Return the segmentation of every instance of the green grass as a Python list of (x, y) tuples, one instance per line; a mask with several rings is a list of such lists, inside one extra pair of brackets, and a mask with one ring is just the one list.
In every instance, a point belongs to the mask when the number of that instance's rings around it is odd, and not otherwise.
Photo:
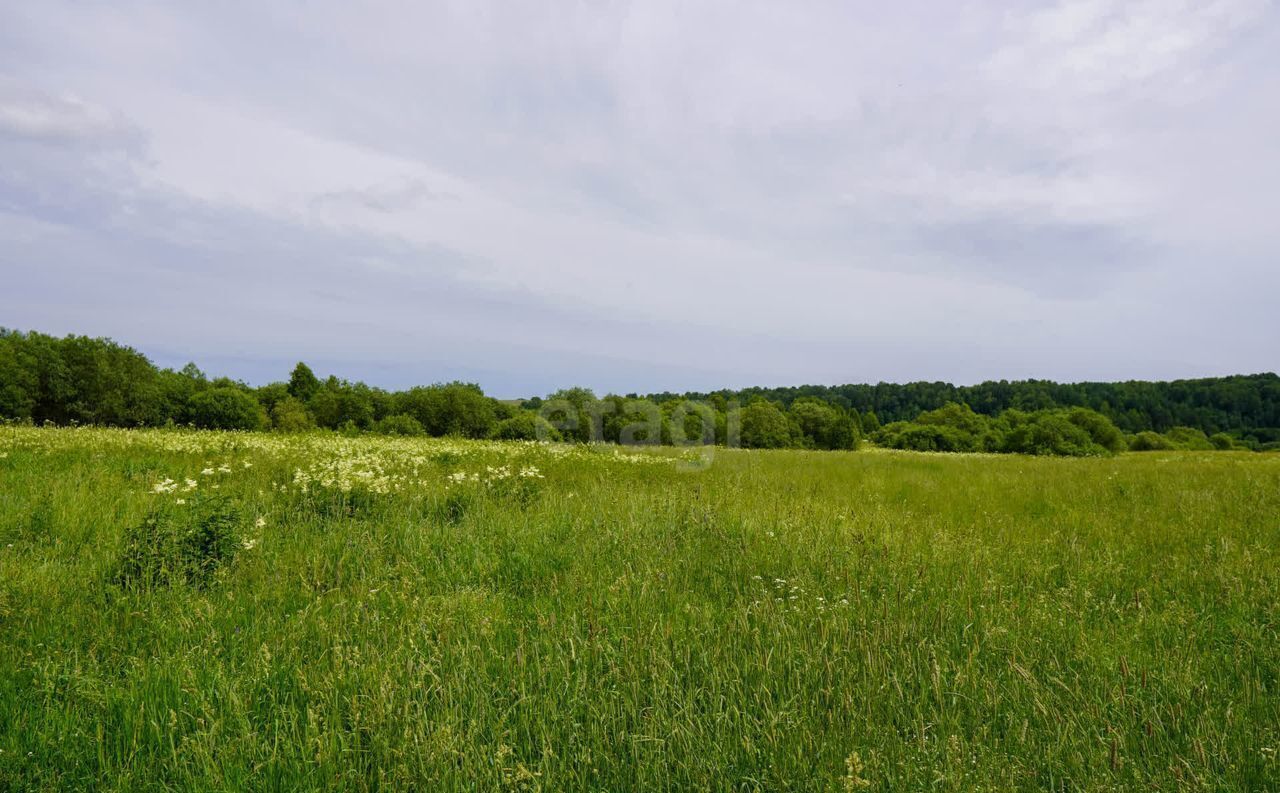
[[(717, 451), (708, 465), (677, 459), (675, 452), (330, 437), (0, 428), (0, 789), (11, 790), (872, 790), (1280, 790), (1280, 456), (1239, 453), (1158, 453), (1092, 460), (895, 453)], [(168, 477), (175, 492), (152, 492)]]

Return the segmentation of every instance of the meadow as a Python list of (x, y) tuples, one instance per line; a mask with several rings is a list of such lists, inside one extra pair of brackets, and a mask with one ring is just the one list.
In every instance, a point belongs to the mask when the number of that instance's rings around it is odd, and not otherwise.
[(1280, 454), (1161, 452), (1082, 458), (894, 452), (700, 450), (303, 434), (0, 427), (0, 790), (296, 790), (731, 791), (1280, 790)]

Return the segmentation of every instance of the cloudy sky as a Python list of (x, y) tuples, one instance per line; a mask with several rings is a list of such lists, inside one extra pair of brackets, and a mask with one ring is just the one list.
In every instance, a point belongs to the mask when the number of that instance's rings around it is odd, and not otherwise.
[(574, 383), (623, 392), (771, 384), (929, 380), (1170, 378), (1280, 369), (1280, 12), (1265, 0), (1067, 0), (1063, 2), (559, 2), (146, 4), (123, 0), (110, 4), (4, 3), (0, 19), (0, 327), (111, 336), (170, 366), (194, 360), (207, 370), (259, 383), (283, 378), (294, 361), (387, 387), (463, 378), (502, 396), (527, 395)]

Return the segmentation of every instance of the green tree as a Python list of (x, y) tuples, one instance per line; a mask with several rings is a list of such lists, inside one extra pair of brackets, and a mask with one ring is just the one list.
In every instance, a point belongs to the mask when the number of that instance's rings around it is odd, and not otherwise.
[(428, 433), (434, 436), (454, 435), (472, 438), (487, 438), (496, 420), (494, 400), (484, 395), (479, 385), (457, 382), (423, 387), (417, 387), (396, 396), (396, 411), (412, 416), (420, 422)]
[(277, 430), (283, 432), (301, 432), (314, 428), (315, 424), (314, 420), (304, 403), (294, 397), (290, 396), (276, 402), (270, 413), (273, 427)]
[(350, 383), (331, 376), (314, 395), (308, 403), (317, 425), (325, 428), (336, 429), (360, 430), (369, 428), (374, 420), (373, 403), (369, 388), (362, 383)]
[(861, 420), (862, 430), (865, 435), (869, 436), (876, 432), (881, 426), (880, 421), (875, 411), (871, 410), (867, 410), (861, 414)]
[(803, 397), (792, 403), (790, 410), (791, 415), (810, 447), (824, 449), (850, 449), (855, 448), (859, 439), (857, 426), (848, 413), (814, 397)]
[(40, 390), (38, 372), (28, 346), (20, 334), (0, 328), (0, 418), (29, 420), (34, 417)]
[(1175, 447), (1190, 450), (1210, 450), (1214, 448), (1207, 435), (1201, 429), (1190, 427), (1178, 426), (1172, 428), (1165, 433), (1166, 437)]
[(1103, 414), (1087, 408), (1077, 407), (1066, 411), (1065, 416), (1067, 420), (1086, 431), (1093, 443), (1112, 453), (1123, 451), (1126, 447), (1122, 432)]
[(374, 424), (374, 431), (382, 434), (406, 436), (419, 436), (427, 434), (424, 427), (417, 419), (412, 416), (404, 414), (394, 414), (383, 418)]
[(490, 437), (496, 440), (536, 440), (559, 441), (563, 438), (558, 430), (545, 419), (539, 415), (530, 411), (522, 410), (509, 417), (496, 423), (491, 432)]
[(1109, 450), (1094, 442), (1088, 431), (1057, 411), (1038, 411), (1027, 420), (1017, 425), (1005, 437), (1001, 451), (1037, 455), (1085, 456), (1105, 454)]
[(1136, 434), (1128, 443), (1128, 449), (1134, 452), (1168, 450), (1174, 448), (1167, 438), (1161, 434), (1151, 431), (1143, 431)]
[(305, 363), (299, 361), (292, 371), (288, 385), (288, 391), (291, 396), (304, 402), (308, 401), (321, 389), (321, 382)]
[(604, 421), (609, 414), (616, 414), (615, 410), (601, 404), (589, 388), (574, 387), (560, 390), (548, 396), (539, 407), (539, 414), (560, 431), (565, 440), (584, 443), (605, 439)]
[(236, 388), (224, 386), (216, 386), (192, 395), (190, 406), (190, 411), (193, 423), (200, 428), (230, 430), (252, 430), (264, 428), (269, 422), (262, 407), (252, 395)]
[(775, 404), (763, 399), (757, 399), (741, 410), (740, 421), (740, 438), (742, 446), (748, 448), (782, 448), (797, 445), (796, 431), (786, 414)]

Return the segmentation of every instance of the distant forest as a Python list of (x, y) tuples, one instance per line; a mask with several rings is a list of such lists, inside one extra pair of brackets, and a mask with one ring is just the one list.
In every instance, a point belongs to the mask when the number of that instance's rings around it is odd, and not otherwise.
[[(1192, 427), (1209, 434), (1227, 432), (1264, 442), (1280, 440), (1280, 377), (1273, 373), (1156, 382), (1144, 381), (1060, 383), (1047, 380), (989, 381), (973, 386), (957, 386), (942, 382), (885, 383), (829, 386), (811, 385), (770, 388), (757, 387), (712, 393), (744, 403), (758, 397), (788, 406), (796, 399), (813, 398), (865, 414), (874, 413), (882, 423), (913, 420), (922, 413), (939, 409), (950, 403), (966, 404), (977, 414), (995, 417), (1007, 410), (1035, 411), (1066, 407), (1085, 407), (1103, 414), (1125, 433), (1148, 431), (1163, 433), (1177, 427)], [(683, 394), (661, 393), (648, 397), (659, 402), (669, 399), (707, 399), (712, 394), (691, 392)]]
[(107, 339), (0, 330), (0, 421), (152, 428), (168, 425), (291, 432), (321, 429), (353, 433), (649, 443), (712, 442), (763, 448), (851, 449), (865, 438), (890, 447), (935, 451), (1020, 452), (1038, 454), (1104, 454), (1129, 449), (1280, 449), (1280, 377), (1273, 373), (1174, 381), (1064, 384), (1040, 380), (988, 382), (972, 386), (931, 383), (787, 387), (598, 397), (586, 388), (569, 388), (544, 397), (507, 402), (487, 397), (475, 383), (443, 383), (393, 392), (332, 376), (322, 379), (300, 362), (287, 380), (256, 387), (226, 378), (208, 376), (191, 363), (179, 370), (159, 369), (138, 351)]

